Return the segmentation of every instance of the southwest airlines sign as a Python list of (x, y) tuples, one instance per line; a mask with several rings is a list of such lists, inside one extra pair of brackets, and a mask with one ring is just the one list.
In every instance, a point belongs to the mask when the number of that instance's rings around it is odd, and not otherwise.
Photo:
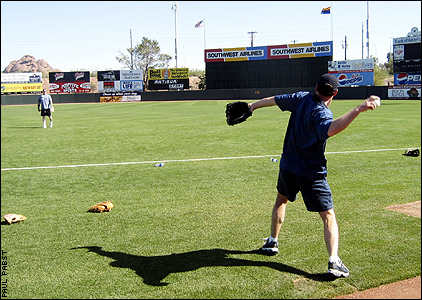
[(227, 48), (213, 49), (209, 49), (205, 50), (205, 62), (223, 62), (242, 61), (257, 60), (301, 58), (308, 57), (331, 56), (333, 55), (332, 45), (332, 41), (327, 42), (319, 42), (295, 44), (279, 45), (272, 46), (254, 47)]

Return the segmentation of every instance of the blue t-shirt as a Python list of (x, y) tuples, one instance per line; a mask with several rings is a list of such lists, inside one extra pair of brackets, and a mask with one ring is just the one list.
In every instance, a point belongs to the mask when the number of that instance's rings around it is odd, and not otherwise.
[(291, 114), (284, 141), (283, 152), (280, 163), (280, 168), (299, 175), (314, 178), (321, 178), (327, 175), (326, 159), (324, 154), (326, 144), (328, 137), (328, 130), (333, 120), (333, 115), (330, 109), (317, 96), (307, 92), (298, 92), (296, 93), (279, 95), (275, 96), (276, 105), (283, 111), (290, 111)]
[(49, 109), (51, 104), (52, 104), (52, 99), (50, 95), (48, 94), (44, 95), (40, 95), (38, 99), (38, 103), (41, 103), (41, 109)]

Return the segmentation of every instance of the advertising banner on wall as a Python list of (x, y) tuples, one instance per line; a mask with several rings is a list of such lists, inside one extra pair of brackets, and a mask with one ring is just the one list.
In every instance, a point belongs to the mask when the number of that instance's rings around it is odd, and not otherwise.
[(42, 72), (35, 72), (33, 73), (1, 73), (1, 93), (14, 93), (41, 92), (43, 88), (42, 87)]
[(54, 94), (65, 93), (87, 93), (91, 91), (90, 80), (90, 71), (84, 71), (80, 72), (49, 72), (49, 87), (50, 93)]
[(268, 59), (267, 52), (267, 47), (241, 47), (239, 48), (231, 48), (213, 49), (209, 49), (205, 50), (205, 62), (209, 63), (210, 62), (223, 62), (238, 61), (259, 60), (263, 60)]
[(420, 43), (421, 41), (421, 36), (420, 31), (416, 28), (412, 30), (415, 31), (410, 35), (406, 37), (402, 37), (396, 38), (393, 39), (393, 45), (404, 44), (409, 44)]
[(373, 58), (369, 59), (350, 60), (334, 61), (328, 61), (328, 72), (332, 74), (338, 78), (339, 82), (339, 86), (357, 86), (374, 85), (374, 69), (375, 63)]
[(333, 55), (332, 45), (332, 41), (325, 42), (316, 42), (308, 43), (292, 44), (276, 46), (268, 46), (268, 59), (284, 59), (301, 58), (310, 57), (329, 56)]
[(98, 92), (111, 92), (134, 91), (143, 91), (143, 70), (110, 70), (108, 71), (97, 71), (98, 85)]
[(214, 49), (205, 49), (205, 63), (216, 62), (224, 62), (243, 61), (256, 60), (279, 59), (286, 59), (323, 56), (333, 56), (332, 45), (332, 41), (328, 41), (326, 42), (318, 42), (295, 44), (275, 45), (271, 46), (255, 47), (226, 48)]
[(394, 85), (421, 85), (421, 72), (400, 72), (402, 73), (398, 73), (394, 74)]
[(148, 69), (148, 85), (149, 83), (148, 89), (153, 90), (158, 90), (181, 89), (189, 89), (189, 68), (169, 68), (165, 69)]
[(141, 92), (139, 91), (134, 91), (130, 92), (105, 92), (100, 94), (100, 102), (137, 102), (141, 101)]
[(415, 99), (413, 100), (421, 99), (421, 85), (396, 85), (394, 86), (389, 86), (388, 89), (388, 98), (391, 99), (408, 99), (410, 100)]
[(143, 71), (141, 70), (120, 70), (120, 90), (123, 91), (142, 91), (143, 89)]

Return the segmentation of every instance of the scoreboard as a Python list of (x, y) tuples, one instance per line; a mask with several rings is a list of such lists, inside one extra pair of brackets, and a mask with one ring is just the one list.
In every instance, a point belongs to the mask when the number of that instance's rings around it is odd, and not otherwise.
[(418, 28), (413, 27), (406, 37), (394, 38), (393, 41), (393, 61), (394, 87), (389, 87), (389, 99), (420, 99), (421, 87), (421, 34)]
[(305, 87), (314, 87), (318, 81), (321, 75), (328, 72), (328, 62), (332, 60), (333, 53), (332, 48), (332, 41), (318, 42), (269, 46), (210, 49), (205, 49), (206, 75), (206, 89), (231, 89), (264, 88)]

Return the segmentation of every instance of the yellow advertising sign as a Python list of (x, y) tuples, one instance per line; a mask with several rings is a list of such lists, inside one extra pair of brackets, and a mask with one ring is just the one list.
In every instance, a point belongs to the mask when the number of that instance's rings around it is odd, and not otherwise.
[(42, 83), (16, 83), (14, 84), (10, 83), (2, 83), (1, 86), (1, 92), (3, 93), (22, 92), (40, 92), (43, 90)]
[(167, 69), (148, 69), (148, 79), (151, 80), (173, 79), (189, 79), (189, 68), (169, 68)]

